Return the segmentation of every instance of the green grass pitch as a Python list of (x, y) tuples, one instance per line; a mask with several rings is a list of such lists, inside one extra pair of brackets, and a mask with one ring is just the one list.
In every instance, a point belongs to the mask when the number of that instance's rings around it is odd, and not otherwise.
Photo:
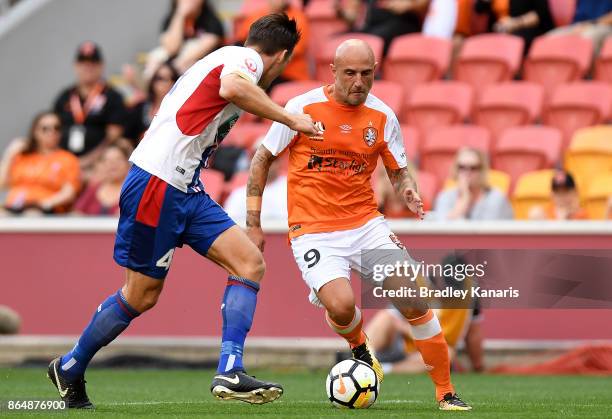
[[(398, 417), (428, 418), (433, 417), (468, 416), (472, 418), (523, 417), (551, 418), (570, 417), (611, 417), (612, 403), (612, 377), (578, 377), (574, 376), (532, 377), (461, 374), (454, 375), (454, 382), (461, 396), (474, 407), (472, 412), (439, 412), (433, 400), (433, 387), (426, 375), (389, 375), (383, 383), (378, 401), (368, 410), (343, 410), (332, 407), (326, 398), (324, 384), (326, 372), (250, 371), (256, 375), (283, 383), (285, 390), (284, 396), (276, 402), (259, 406), (254, 406), (239, 402), (223, 402), (213, 399), (208, 389), (214, 371), (204, 370), (114, 370), (92, 369), (87, 374), (89, 396), (97, 407), (95, 411), (73, 411), (55, 414), (56, 417), (186, 417), (233, 418), (249, 416), (256, 418), (281, 418), (300, 417), (304, 418), (357, 417), (361, 418)], [(0, 400), (39, 399), (54, 399), (57, 393), (45, 375), (46, 369), (17, 368), (13, 369), (0, 369)], [(44, 413), (0, 411), (0, 417), (40, 416)]]

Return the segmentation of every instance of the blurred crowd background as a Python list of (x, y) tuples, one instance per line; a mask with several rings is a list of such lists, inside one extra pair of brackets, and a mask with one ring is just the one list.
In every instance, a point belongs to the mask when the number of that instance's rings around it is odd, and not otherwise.
[[(303, 35), (289, 66), (268, 92), (282, 106), (292, 97), (334, 80), (329, 66), (336, 46), (349, 36), (367, 40), (374, 49), (379, 66), (373, 92), (395, 111), (401, 123), (405, 145), (430, 220), (499, 220), (503, 219), (562, 220), (607, 219), (612, 218), (612, 89), (612, 0), (245, 0), (236, 8), (227, 6), (230, 2), (203, 0), (168, 0), (166, 15), (159, 23), (158, 45), (147, 51), (134, 51), (134, 59), (113, 75), (105, 72), (105, 49), (93, 38), (72, 47), (75, 55), (56, 59), (73, 61), (72, 83), (46, 99), (47, 108), (31, 109), (30, 126), (17, 138), (0, 138), (0, 212), (4, 217), (53, 215), (116, 216), (122, 182), (129, 169), (129, 155), (143, 135), (165, 96), (182, 72), (211, 51), (225, 45), (239, 45), (245, 40), (250, 24), (266, 13), (283, 12), (296, 19)], [(210, 167), (201, 172), (206, 191), (236, 219), (245, 218), (245, 188), (251, 155), (271, 123), (245, 114), (221, 145)], [(286, 220), (286, 155), (275, 162), (264, 196), (263, 218)], [(389, 218), (409, 218), (413, 216), (395, 195), (383, 169), (375, 174), (373, 184), (381, 211)], [(0, 1), (0, 13), (7, 14), (30, 0)], [(16, 83), (28, 84), (35, 81), (20, 78)], [(16, 75), (1, 74), (17, 81)]]

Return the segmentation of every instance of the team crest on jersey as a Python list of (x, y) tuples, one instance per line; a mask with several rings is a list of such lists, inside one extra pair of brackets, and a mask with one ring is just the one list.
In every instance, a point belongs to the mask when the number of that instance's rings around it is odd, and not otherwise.
[(378, 133), (377, 129), (371, 126), (369, 126), (363, 129), (363, 138), (365, 142), (369, 147), (373, 146), (377, 139)]
[(389, 236), (390, 240), (396, 245), (397, 245), (399, 249), (406, 250), (406, 248), (404, 245), (394, 233), (391, 233)]

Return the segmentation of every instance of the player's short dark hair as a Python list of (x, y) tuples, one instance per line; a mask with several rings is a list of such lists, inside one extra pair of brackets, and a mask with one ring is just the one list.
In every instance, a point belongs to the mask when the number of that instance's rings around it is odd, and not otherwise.
[(268, 55), (272, 55), (282, 50), (286, 50), (291, 54), (295, 46), (301, 38), (301, 33), (298, 29), (295, 19), (291, 19), (284, 13), (276, 13), (264, 16), (260, 18), (251, 25), (247, 39), (245, 43), (246, 46), (255, 46), (259, 47), (262, 53)]

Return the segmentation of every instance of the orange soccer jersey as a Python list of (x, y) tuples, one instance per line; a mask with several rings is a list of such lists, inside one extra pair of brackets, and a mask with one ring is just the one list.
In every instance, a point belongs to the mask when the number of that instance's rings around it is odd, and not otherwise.
[(324, 133), (314, 138), (291, 130), (285, 125), (274, 123), (262, 144), (274, 155), (279, 155), (284, 149), (289, 148), (288, 200), (289, 231), (292, 238), (307, 233), (328, 232), (358, 228), (373, 218), (381, 215), (378, 210), (370, 180), (380, 155), (386, 166), (394, 169), (406, 167), (407, 163), (399, 123), (392, 110), (376, 97), (369, 95), (365, 103), (359, 106), (349, 106), (338, 103), (328, 94), (329, 86), (318, 88), (293, 99), (285, 106), (290, 113), (308, 113)]
[(34, 204), (35, 205), (59, 192), (66, 183), (70, 183), (77, 192), (80, 186), (80, 168), (78, 158), (71, 153), (63, 150), (57, 150), (48, 154), (33, 153), (29, 154), (19, 154), (13, 160), (9, 173), (9, 190), (5, 206), (12, 207), (23, 207)]

